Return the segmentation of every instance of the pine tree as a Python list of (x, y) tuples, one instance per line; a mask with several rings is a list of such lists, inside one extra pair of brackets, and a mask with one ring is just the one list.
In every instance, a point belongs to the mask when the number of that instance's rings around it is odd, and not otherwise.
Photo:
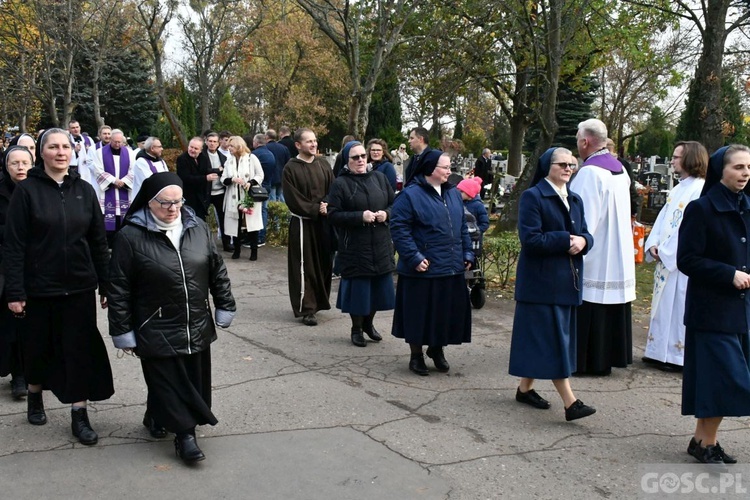
[(221, 97), (219, 105), (218, 117), (213, 126), (215, 130), (229, 130), (232, 134), (241, 136), (247, 133), (248, 129), (247, 125), (239, 112), (229, 89), (227, 89)]

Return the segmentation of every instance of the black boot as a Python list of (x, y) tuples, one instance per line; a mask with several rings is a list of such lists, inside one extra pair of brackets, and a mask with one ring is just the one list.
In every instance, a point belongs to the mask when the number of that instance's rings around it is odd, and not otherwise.
[(351, 340), (354, 345), (360, 347), (366, 347), (367, 343), (363, 335), (363, 330), (359, 329), (352, 328), (351, 333)]
[(192, 432), (181, 432), (176, 434), (174, 441), (176, 455), (187, 464), (192, 464), (204, 460), (205, 456), (201, 449), (198, 447), (196, 439)]
[(156, 439), (160, 439), (166, 437), (167, 433), (166, 429), (155, 421), (150, 415), (147, 410), (144, 415), (143, 421), (143, 425), (148, 428), (150, 435)]
[(426, 351), (427, 356), (433, 359), (433, 361), (437, 370), (444, 373), (449, 371), (450, 367), (444, 356), (443, 349), (442, 347), (429, 347)]
[(231, 242), (231, 236), (226, 235), (222, 235), (221, 240), (222, 240), (223, 250), (229, 252), (233, 251), (234, 247)]
[(378, 342), (382, 340), (382, 337), (379, 333), (375, 328), (373, 322), (375, 314), (374, 312), (367, 316), (364, 317), (363, 330), (368, 336), (372, 341)]
[(16, 375), (12, 377), (11, 384), (11, 390), (12, 396), (15, 400), (19, 400), (28, 394), (25, 378), (21, 375)]
[(46, 414), (44, 408), (42, 392), (36, 393), (29, 392), (27, 399), (27, 418), (30, 424), (35, 425), (43, 425), (47, 423)]
[(251, 254), (249, 258), (250, 261), (257, 261), (258, 243), (259, 232), (255, 231), (249, 233), (249, 240), (251, 247)]
[(233, 259), (239, 259), (242, 247), (240, 243), (239, 239), (235, 239), (235, 241), (233, 253), (231, 257)]
[(98, 435), (92, 428), (87, 415), (87, 408), (84, 407), (80, 408), (71, 408), (71, 419), (72, 417), (71, 427), (73, 435), (78, 438), (80, 443), (86, 445), (95, 445), (98, 441)]
[(409, 369), (416, 374), (422, 376), (426, 376), (430, 374), (425, 363), (424, 357), (422, 353), (417, 354), (412, 352), (409, 365)]

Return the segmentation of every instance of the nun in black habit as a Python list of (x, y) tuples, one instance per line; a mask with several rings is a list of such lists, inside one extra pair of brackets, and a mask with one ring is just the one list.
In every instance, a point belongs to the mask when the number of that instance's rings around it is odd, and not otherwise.
[[(146, 180), (126, 215), (123, 227), (117, 236), (113, 248), (109, 296), (109, 323), (115, 346), (139, 355), (148, 391), (147, 408), (143, 423), (154, 437), (163, 437), (167, 430), (176, 434), (174, 442), (177, 455), (188, 464), (206, 458), (195, 440), (195, 426), (219, 423), (211, 410), (211, 367), (210, 344), (217, 338), (215, 326), (229, 327), (236, 309), (226, 268), (213, 240), (211, 230), (184, 202), (181, 179), (174, 173), (164, 172), (155, 174)], [(213, 297), (215, 320), (211, 317), (209, 296)]]

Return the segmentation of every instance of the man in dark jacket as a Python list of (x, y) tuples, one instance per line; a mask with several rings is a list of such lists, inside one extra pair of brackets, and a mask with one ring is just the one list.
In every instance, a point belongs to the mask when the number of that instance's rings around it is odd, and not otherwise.
[(483, 199), (486, 192), (485, 185), (493, 183), (492, 166), (491, 153), (490, 149), (486, 148), (482, 151), (482, 155), (476, 160), (474, 168), (474, 176), (482, 179), (482, 184), (480, 192), (480, 198)]
[(289, 127), (285, 126), (279, 127), (279, 143), (287, 147), (290, 154), (290, 159), (296, 157), (299, 153), (294, 140), (291, 135), (291, 131)]
[(276, 131), (269, 128), (266, 132), (266, 146), (274, 156), (276, 162), (276, 166), (272, 177), (270, 180), (269, 201), (279, 201), (284, 202), (282, 186), (281, 182), (284, 167), (291, 158), (290, 149), (277, 141), (277, 136)]
[(212, 182), (219, 179), (218, 174), (210, 172), (210, 164), (207, 156), (201, 154), (203, 149), (203, 139), (199, 137), (193, 137), (189, 143), (188, 150), (179, 156), (176, 161), (176, 172), (184, 184), (184, 196), (187, 205), (193, 209), (198, 217), (205, 221), (210, 200), (210, 191)]
[[(257, 134), (252, 138), (253, 149), (252, 154), (257, 157), (262, 167), (264, 175), (262, 186), (270, 193), (273, 179), (275, 174), (276, 166), (276, 161), (275, 157), (266, 144), (266, 134)], [(259, 233), (259, 241), (258, 245), (261, 246), (265, 244), (267, 220), (268, 218), (268, 200), (262, 202), (262, 210), (263, 228)]]
[(410, 131), (408, 140), (409, 145), (414, 154), (405, 169), (404, 178), (404, 186), (410, 182), (414, 176), (415, 169), (417, 166), (421, 157), (432, 149), (429, 145), (429, 132), (424, 127), (416, 127)]

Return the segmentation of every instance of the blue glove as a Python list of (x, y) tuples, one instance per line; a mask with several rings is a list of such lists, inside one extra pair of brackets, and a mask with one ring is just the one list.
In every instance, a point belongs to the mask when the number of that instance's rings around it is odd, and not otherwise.
[(216, 325), (222, 328), (228, 328), (231, 324), (235, 315), (235, 311), (230, 311), (219, 309), (215, 309), (215, 321)]

